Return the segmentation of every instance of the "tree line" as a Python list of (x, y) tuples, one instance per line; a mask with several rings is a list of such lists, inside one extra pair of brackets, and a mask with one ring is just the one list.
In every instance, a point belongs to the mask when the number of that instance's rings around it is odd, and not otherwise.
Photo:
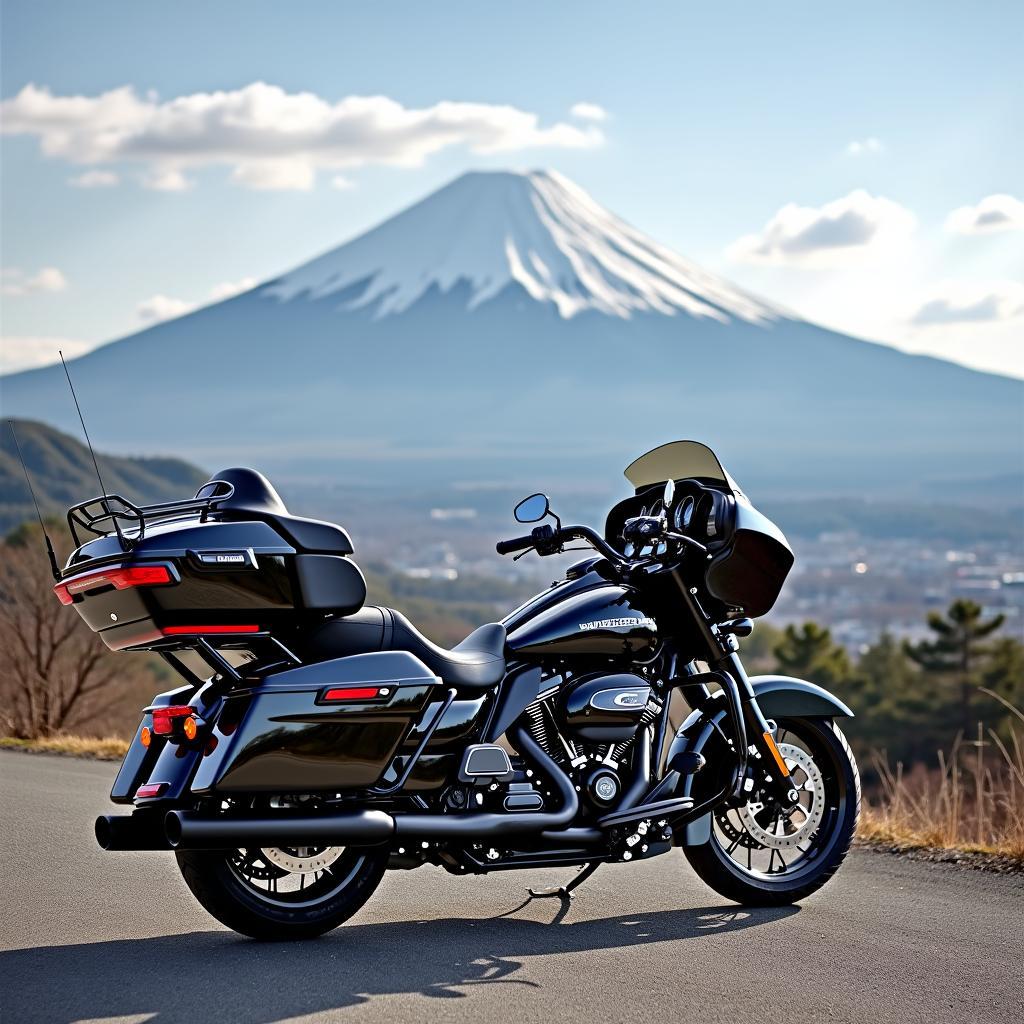
[(1016, 708), (1024, 708), (1024, 642), (1007, 631), (1003, 614), (987, 616), (979, 603), (959, 598), (944, 613), (930, 612), (927, 617), (929, 637), (914, 644), (884, 633), (854, 660), (827, 628), (811, 620), (779, 630), (762, 623), (748, 652), (759, 671), (772, 671), (808, 679), (833, 691), (851, 707), (857, 717), (843, 726), (860, 752), (884, 751), (890, 759), (908, 764), (919, 761), (934, 762), (936, 751), (951, 749), (958, 735), (967, 739), (976, 733), (979, 722), (1007, 737), (1010, 733), (1013, 714), (991, 694), (997, 694)]

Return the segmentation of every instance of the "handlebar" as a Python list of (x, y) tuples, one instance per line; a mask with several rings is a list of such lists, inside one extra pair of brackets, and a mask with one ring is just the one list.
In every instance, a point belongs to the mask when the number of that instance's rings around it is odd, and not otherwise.
[(497, 553), (503, 555), (526, 550), (535, 547), (543, 554), (555, 553), (567, 542), (574, 540), (583, 540), (610, 561), (621, 566), (629, 564), (629, 560), (609, 545), (603, 538), (587, 526), (569, 526), (555, 530), (548, 527), (537, 528), (532, 535), (497, 542), (496, 547)]
[(504, 555), (519, 551), (527, 550), (535, 545), (535, 538), (531, 535), (497, 542), (496, 547), (497, 554)]

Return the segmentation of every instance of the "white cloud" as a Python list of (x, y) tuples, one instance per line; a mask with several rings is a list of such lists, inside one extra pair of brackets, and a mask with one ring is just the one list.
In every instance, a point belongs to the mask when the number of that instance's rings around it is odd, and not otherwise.
[(355, 187), (354, 181), (342, 175), (336, 175), (331, 178), (331, 187), (337, 190), (349, 190)]
[(947, 218), (945, 226), (947, 231), (959, 234), (986, 234), (1018, 230), (1024, 230), (1024, 202), (1008, 194), (994, 194), (983, 198), (978, 204), (964, 206), (953, 210)]
[(935, 286), (921, 297), (909, 318), (911, 326), (934, 328), (956, 324), (1000, 324), (1024, 316), (1024, 284), (1011, 281), (1001, 281), (985, 283), (972, 283), (949, 281)]
[[(179, 317), (191, 312), (203, 304), (161, 294), (157, 294), (138, 304), (136, 311), (138, 318), (144, 322), (152, 324)], [(255, 287), (258, 282), (255, 278), (247, 276), (235, 282), (222, 282), (214, 286), (209, 292), (205, 302), (220, 302), (238, 295)]]
[(571, 116), (578, 119), (599, 122), (606, 120), (608, 116), (607, 112), (604, 108), (597, 104), (586, 102), (578, 102), (571, 107), (570, 112)]
[(194, 182), (186, 177), (180, 169), (175, 167), (166, 167), (156, 166), (153, 171), (143, 177), (142, 183), (146, 188), (157, 191), (174, 192), (185, 191), (191, 188)]
[(307, 159), (283, 159), (247, 161), (236, 166), (231, 175), (231, 181), (256, 190), (294, 190), (307, 191), (312, 189), (315, 183), (315, 167)]
[(913, 214), (903, 206), (887, 198), (873, 196), (861, 188), (819, 207), (805, 207), (790, 203), (780, 208), (759, 233), (743, 236), (727, 249), (727, 258), (739, 262), (802, 266), (840, 266), (892, 254), (905, 246), (917, 224)]
[(120, 181), (119, 175), (111, 171), (93, 169), (68, 179), (68, 183), (75, 187), (88, 189), (109, 187), (116, 186)]
[(36, 293), (53, 293), (63, 291), (67, 286), (67, 280), (59, 269), (52, 267), (44, 267), (33, 275), (17, 267), (3, 268), (0, 274), (0, 294), (12, 297), (18, 297)]
[(251, 277), (245, 277), (236, 282), (223, 282), (215, 286), (209, 293), (209, 298), (213, 301), (222, 301), (249, 290), (255, 286), (257, 282), (255, 278)]
[(43, 336), (3, 336), (0, 340), (0, 373), (8, 373), (51, 364), (59, 360), (58, 352), (62, 350), (66, 358), (71, 358), (81, 355), (95, 347), (95, 343), (77, 339)]
[(318, 169), (340, 170), (372, 164), (415, 166), (442, 149), (460, 144), (483, 155), (540, 147), (587, 148), (604, 142), (600, 129), (592, 124), (584, 128), (561, 122), (542, 127), (536, 114), (506, 105), (448, 101), (413, 109), (385, 96), (349, 96), (332, 103), (311, 92), (289, 93), (277, 86), (256, 81), (238, 90), (186, 94), (162, 102), (153, 94), (141, 96), (129, 85), (94, 96), (56, 96), (47, 88), (31, 84), (0, 104), (1, 129), (7, 134), (37, 136), (44, 155), (84, 166), (136, 161), (146, 167), (149, 187), (178, 190), (189, 186), (185, 171), (213, 165), (230, 167), (235, 183), (252, 188), (309, 188)]
[(144, 322), (151, 323), (156, 323), (182, 316), (195, 308), (195, 304), (178, 298), (157, 294), (141, 302), (136, 308), (137, 317)]
[(878, 138), (874, 137), (868, 137), (862, 140), (855, 140), (850, 142), (846, 148), (846, 154), (853, 157), (878, 154), (884, 151), (884, 146)]

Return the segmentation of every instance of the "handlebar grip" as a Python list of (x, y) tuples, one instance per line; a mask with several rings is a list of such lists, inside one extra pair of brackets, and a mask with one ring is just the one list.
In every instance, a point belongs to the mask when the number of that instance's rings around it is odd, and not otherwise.
[(531, 535), (528, 536), (522, 537), (497, 542), (496, 547), (496, 552), (501, 555), (529, 549), (535, 545), (535, 538)]

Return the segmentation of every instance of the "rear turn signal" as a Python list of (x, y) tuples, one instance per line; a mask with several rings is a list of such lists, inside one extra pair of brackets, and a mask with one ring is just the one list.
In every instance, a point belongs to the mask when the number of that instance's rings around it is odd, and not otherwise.
[(183, 720), (183, 732), (186, 738), (190, 741), (195, 740), (198, 730), (198, 724), (196, 718), (190, 715)]
[(140, 733), (139, 739), (143, 746), (148, 748), (151, 744), (152, 740), (152, 733), (149, 727), (143, 727)]
[(163, 565), (117, 567), (85, 573), (57, 583), (53, 588), (56, 595), (63, 605), (72, 604), (74, 595), (103, 586), (112, 586), (116, 589), (122, 590), (140, 587), (164, 585), (176, 582), (169, 568)]

